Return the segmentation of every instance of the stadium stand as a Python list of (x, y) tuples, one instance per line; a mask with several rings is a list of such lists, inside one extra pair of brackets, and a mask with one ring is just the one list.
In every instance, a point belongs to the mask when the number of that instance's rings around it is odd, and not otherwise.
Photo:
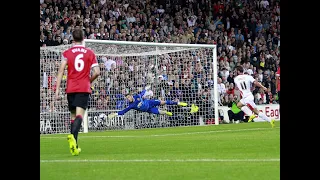
[[(51, 46), (57, 46), (72, 43), (72, 31), (76, 28), (82, 28), (86, 38), (123, 41), (160, 42), (201, 44), (217, 44), (217, 53), (219, 65), (219, 104), (227, 105), (231, 96), (240, 96), (239, 91), (234, 89), (233, 78), (236, 74), (234, 67), (240, 64), (244, 65), (247, 73), (252, 75), (270, 90), (266, 93), (258, 89), (254, 90), (256, 104), (266, 104), (277, 103), (275, 80), (275, 75), (280, 59), (280, 5), (278, 0), (188, 0), (123, 0), (40, 0), (40, 47)], [(176, 86), (177, 91), (172, 92), (173, 96), (189, 102), (188, 98), (201, 99), (202, 107), (206, 106), (205, 101), (213, 84), (212, 67), (200, 57), (193, 56), (196, 65), (190, 64), (185, 65), (183, 70), (178, 62), (171, 61), (167, 67), (167, 76), (158, 76), (169, 86)], [(125, 106), (120, 97), (121, 92), (120, 85), (128, 79), (128, 74), (114, 73), (127, 64), (121, 58), (113, 59), (102, 59), (98, 60), (102, 69), (102, 77), (118, 78), (117, 83), (113, 83), (110, 88), (99, 88), (107, 85), (96, 85), (91, 103), (97, 103), (99, 109), (121, 109)], [(55, 103), (51, 99), (54, 93), (54, 79), (59, 65), (58, 61), (43, 62), (42, 72), (51, 72), (45, 75), (48, 80), (48, 87), (40, 87), (40, 112), (61, 111), (66, 110), (66, 97)], [(204, 90), (199, 94), (189, 97), (180, 96), (178, 89), (187, 91), (181, 84), (194, 84), (196, 87), (199, 82), (205, 85)], [(167, 80), (169, 76), (174, 76), (177, 83), (179, 79), (181, 85)], [(109, 94), (116, 94), (116, 90), (120, 96), (110, 97)], [(143, 87), (143, 82), (137, 77), (138, 83)], [(131, 68), (136, 68), (134, 63), (127, 65)], [(162, 96), (155, 94), (154, 96)]]

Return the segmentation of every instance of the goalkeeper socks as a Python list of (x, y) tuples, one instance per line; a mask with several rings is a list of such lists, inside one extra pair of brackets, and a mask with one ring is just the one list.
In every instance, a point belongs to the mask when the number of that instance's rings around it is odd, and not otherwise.
[(178, 103), (178, 102), (167, 100), (166, 103), (168, 105), (177, 105)]
[(271, 119), (264, 114), (265, 113), (259, 112), (258, 116), (264, 120), (270, 122), (271, 122)]
[(78, 136), (78, 133), (81, 127), (82, 120), (82, 116), (81, 115), (77, 115), (74, 121), (71, 125), (71, 134), (73, 134), (76, 141), (77, 143), (77, 147), (78, 145), (78, 138), (77, 140)]
[(251, 110), (246, 106), (242, 106), (244, 107), (241, 107), (241, 109), (246, 115), (251, 116), (253, 114)]

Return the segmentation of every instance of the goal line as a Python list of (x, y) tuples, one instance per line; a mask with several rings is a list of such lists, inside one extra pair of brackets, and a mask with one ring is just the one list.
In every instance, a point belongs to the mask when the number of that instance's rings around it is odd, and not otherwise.
[[(142, 135), (134, 135), (112, 136), (108, 135), (90, 136), (81, 136), (81, 138), (138, 138), (153, 137), (157, 137), (176, 136), (185, 135), (204, 134), (214, 133), (233, 132), (249, 131), (262, 130), (270, 130), (273, 128), (248, 128), (246, 129), (234, 129), (224, 130), (206, 131), (188, 132), (176, 133), (164, 134), (160, 134)], [(41, 135), (40, 138), (45, 139), (65, 139), (65, 137), (63, 136), (55, 137), (57, 136), (45, 135)], [(279, 127), (274, 127), (277, 128), (281, 128)]]

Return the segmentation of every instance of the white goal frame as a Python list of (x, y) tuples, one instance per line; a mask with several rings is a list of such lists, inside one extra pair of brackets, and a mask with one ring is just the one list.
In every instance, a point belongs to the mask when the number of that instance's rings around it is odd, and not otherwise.
[[(83, 45), (86, 46), (86, 43), (106, 44), (115, 45), (130, 45), (149, 46), (153, 46), (157, 48), (158, 47), (175, 47), (204, 48), (211, 48), (215, 50), (213, 50), (212, 59), (213, 66), (214, 94), (214, 107), (215, 121), (215, 125), (219, 125), (219, 119), (218, 102), (217, 81), (218, 76), (217, 59), (217, 47), (216, 45), (206, 44), (188, 44), (168, 43), (159, 43), (143, 42), (127, 41), (123, 41), (103, 40), (90, 39), (86, 39), (83, 41)], [(83, 133), (88, 133), (88, 114), (86, 110), (84, 117), (83, 126)]]

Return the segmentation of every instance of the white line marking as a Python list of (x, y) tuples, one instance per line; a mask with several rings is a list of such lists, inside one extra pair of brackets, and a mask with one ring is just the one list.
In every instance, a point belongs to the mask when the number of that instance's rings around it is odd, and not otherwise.
[[(247, 131), (264, 130), (268, 130), (272, 129), (271, 127), (269, 128), (256, 128), (242, 129), (238, 129), (220, 130), (210, 131), (192, 132), (175, 133), (169, 134), (160, 134), (142, 135), (136, 135), (118, 136), (81, 136), (81, 138), (139, 138), (152, 137), (156, 137), (175, 136), (184, 135), (203, 134), (215, 133), (230, 132), (236, 132)], [(64, 138), (66, 137), (62, 137), (42, 136), (40, 134), (40, 138), (47, 139), (59, 139)], [(275, 128), (279, 128), (281, 127), (277, 127)]]
[(104, 159), (98, 160), (100, 159), (95, 160), (91, 159), (87, 159), (69, 160), (40, 160), (41, 163), (74, 163), (83, 162), (96, 163), (103, 162), (101, 163), (108, 162), (278, 162), (280, 161), (279, 157), (278, 159), (122, 159), (124, 160), (118, 159)]

